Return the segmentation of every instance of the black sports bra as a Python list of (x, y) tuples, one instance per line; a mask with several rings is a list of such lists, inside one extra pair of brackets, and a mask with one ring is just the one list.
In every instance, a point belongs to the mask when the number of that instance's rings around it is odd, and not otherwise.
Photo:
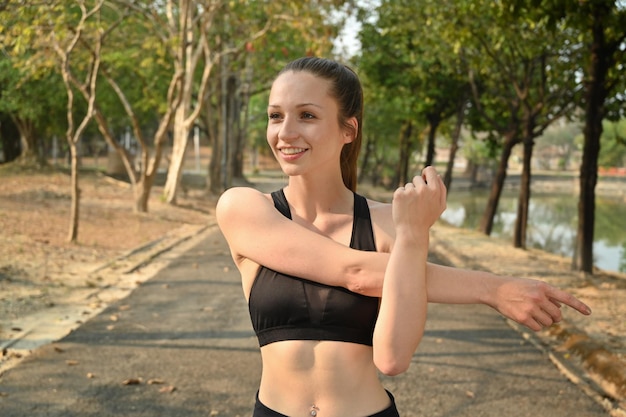
[[(252, 286), (248, 303), (253, 327), (258, 338), (260, 346), (283, 340), (327, 340), (349, 342), (371, 346), (375, 322), (378, 314), (379, 298), (366, 296), (352, 292), (344, 288), (325, 285), (304, 279), (283, 274), (265, 267), (261, 266)], [(354, 193), (354, 219), (350, 247), (371, 252), (376, 250), (369, 210), (366, 199)], [(290, 209), (282, 189), (271, 193), (275, 206), (282, 214), (291, 219)]]

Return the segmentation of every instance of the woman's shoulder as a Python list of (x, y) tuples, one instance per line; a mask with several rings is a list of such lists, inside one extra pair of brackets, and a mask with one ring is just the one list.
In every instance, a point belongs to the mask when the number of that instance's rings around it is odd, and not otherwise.
[(262, 192), (254, 188), (248, 187), (232, 187), (223, 192), (220, 196), (217, 203), (218, 205), (229, 205), (241, 203), (248, 203), (251, 201), (271, 201), (271, 195)]
[(391, 204), (371, 199), (367, 199), (372, 224), (376, 240), (377, 250), (380, 252), (390, 252), (395, 236), (395, 229), (392, 216)]
[(229, 219), (240, 219), (248, 217), (246, 214), (254, 214), (254, 209), (261, 209), (271, 203), (271, 196), (253, 188), (247, 187), (233, 187), (223, 192), (219, 198), (216, 207), (216, 213), (218, 225)]

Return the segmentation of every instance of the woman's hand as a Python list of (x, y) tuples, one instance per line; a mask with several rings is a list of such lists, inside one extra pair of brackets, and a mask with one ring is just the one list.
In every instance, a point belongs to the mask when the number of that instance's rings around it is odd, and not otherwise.
[(446, 189), (440, 177), (433, 167), (427, 167), (422, 172), (422, 176), (415, 176), (412, 181), (403, 187), (399, 187), (394, 193), (392, 207), (392, 215), (397, 234), (401, 234), (406, 233), (410, 236), (420, 235), (429, 229), (439, 217), (446, 208)]
[(539, 280), (505, 277), (501, 277), (500, 284), (496, 287), (492, 307), (505, 316), (533, 330), (538, 331), (553, 324), (561, 321), (562, 317), (561, 305), (568, 305), (583, 314), (587, 315), (591, 314), (591, 309), (581, 301), (569, 293)]

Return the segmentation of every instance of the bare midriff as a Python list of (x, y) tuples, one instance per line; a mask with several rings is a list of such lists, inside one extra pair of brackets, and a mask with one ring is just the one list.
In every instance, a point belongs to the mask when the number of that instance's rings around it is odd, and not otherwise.
[(372, 359), (372, 347), (353, 343), (330, 341), (302, 341), (298, 340), (272, 343), (261, 348), (263, 370), (259, 392), (259, 399), (266, 406), (280, 413), (295, 417), (315, 416), (320, 417), (361, 417), (374, 414), (387, 408), (391, 402), (379, 379), (377, 370)]

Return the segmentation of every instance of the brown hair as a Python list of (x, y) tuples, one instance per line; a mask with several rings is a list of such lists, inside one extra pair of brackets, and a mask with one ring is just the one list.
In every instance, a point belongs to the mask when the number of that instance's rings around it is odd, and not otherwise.
[(339, 109), (339, 123), (348, 129), (353, 129), (353, 125), (347, 123), (349, 118), (355, 117), (358, 123), (357, 130), (354, 134), (353, 141), (344, 145), (341, 154), (340, 162), (343, 181), (347, 188), (356, 192), (357, 176), (357, 162), (362, 140), (363, 96), (361, 83), (356, 73), (347, 66), (331, 60), (317, 57), (303, 57), (290, 62), (280, 71), (279, 75), (289, 71), (297, 72), (304, 71), (329, 81), (331, 85), (330, 94), (337, 102)]

